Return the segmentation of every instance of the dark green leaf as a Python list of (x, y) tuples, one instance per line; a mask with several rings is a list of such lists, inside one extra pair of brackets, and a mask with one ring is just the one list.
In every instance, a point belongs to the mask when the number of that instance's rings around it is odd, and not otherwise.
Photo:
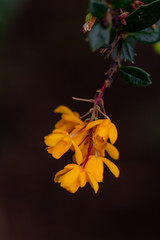
[(120, 69), (120, 73), (124, 80), (130, 84), (132, 85), (139, 86), (146, 86), (151, 84), (151, 81), (149, 77), (149, 74), (143, 70), (139, 68), (135, 67), (121, 67)]
[(89, 8), (89, 12), (94, 16), (100, 19), (104, 17), (106, 13), (107, 9), (108, 8), (106, 3), (104, 2), (103, 2), (96, 0), (90, 0)]
[(112, 0), (112, 6), (115, 8), (122, 8), (122, 9), (127, 7), (131, 5), (130, 4), (134, 1), (132, 0)]
[(141, 2), (148, 4), (155, 1), (156, 0), (144, 0)]
[[(122, 60), (126, 61), (127, 60), (133, 63), (134, 62), (135, 50), (135, 46), (136, 42), (135, 39), (134, 39), (130, 36), (127, 37), (122, 40), (122, 49), (120, 57), (120, 61), (124, 61)], [(117, 50), (118, 50), (117, 46), (116, 46), (111, 54), (112, 59), (115, 60), (115, 59), (117, 55)]]
[(124, 30), (128, 32), (136, 32), (144, 29), (151, 26), (152, 25), (157, 22), (160, 18), (160, 0), (157, 0), (147, 5), (142, 5), (135, 11), (130, 14), (126, 19), (127, 26), (124, 26)]
[(0, 0), (0, 42), (5, 35), (7, 28), (14, 23), (14, 19), (22, 10), (25, 5), (29, 0)]
[(159, 41), (160, 41), (160, 26), (156, 26), (156, 28), (154, 29), (151, 27), (145, 29), (141, 31), (134, 33), (133, 36), (136, 40), (144, 44), (153, 44)]
[(124, 60), (128, 60), (133, 63), (134, 62), (135, 50), (135, 45), (136, 41), (130, 36), (128, 36), (128, 37), (122, 40), (122, 57)]
[[(135, 0), (112, 0), (112, 6), (115, 8), (130, 9), (131, 9), (131, 3), (135, 2), (133, 1)], [(143, 0), (142, 2), (147, 4), (152, 2), (156, 0)]]
[(89, 37), (89, 41), (92, 51), (94, 51), (101, 47), (106, 43), (109, 43), (110, 36), (110, 32), (108, 28), (107, 29), (102, 27), (100, 24), (96, 24), (92, 29), (89, 34), (88, 39)]

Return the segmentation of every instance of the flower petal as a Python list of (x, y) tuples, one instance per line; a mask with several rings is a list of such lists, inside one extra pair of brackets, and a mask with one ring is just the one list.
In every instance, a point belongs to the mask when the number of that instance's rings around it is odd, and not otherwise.
[(88, 123), (85, 129), (88, 130), (92, 128), (97, 125), (102, 124), (100, 123), (104, 122), (104, 119), (101, 119), (93, 121), (89, 123)]
[(80, 117), (79, 113), (75, 112), (72, 112), (75, 114), (73, 115), (79, 118)]
[(70, 191), (68, 192), (75, 193), (78, 189), (80, 185), (78, 177), (71, 187), (68, 187), (70, 188), (66, 190)]
[(76, 116), (67, 114), (63, 114), (62, 117), (63, 120), (75, 123), (79, 124), (83, 126), (85, 125), (84, 122), (77, 117)]
[(104, 172), (103, 162), (101, 158), (93, 156), (90, 156), (86, 164), (85, 169), (88, 172), (95, 178), (97, 182), (102, 182), (103, 180), (103, 170)]
[(75, 168), (71, 170), (61, 177), (60, 176), (61, 187), (66, 188), (70, 188), (74, 183), (77, 179), (79, 174), (79, 169), (77, 168)]
[(116, 142), (118, 135), (117, 129), (115, 125), (112, 123), (111, 123), (109, 131), (109, 138), (112, 144), (114, 144)]
[(103, 159), (103, 161), (110, 170), (114, 175), (117, 179), (119, 176), (120, 171), (119, 170), (117, 166), (109, 160), (105, 158), (101, 158)]
[(97, 182), (93, 176), (89, 173), (87, 171), (87, 175), (88, 181), (93, 189), (94, 189), (95, 193), (97, 193), (99, 188), (99, 186)]
[(64, 167), (66, 169), (71, 169), (78, 168), (80, 167), (76, 164), (69, 164)]
[(109, 130), (109, 126), (111, 122), (110, 119), (106, 119), (102, 122), (104, 123), (102, 123), (96, 128), (95, 135), (98, 135), (100, 137), (109, 139), (108, 138)]
[(67, 107), (63, 105), (61, 105), (57, 107), (54, 111), (54, 112), (64, 114), (74, 115), (74, 113)]
[(63, 169), (58, 172), (56, 174), (54, 178), (54, 182), (58, 182), (60, 177), (69, 171), (71, 170), (69, 169)]
[(68, 135), (68, 132), (64, 130), (59, 129), (55, 129), (51, 132), (54, 133), (61, 134)]
[(107, 145), (106, 148), (105, 148), (110, 157), (114, 159), (114, 160), (118, 160), (119, 158), (119, 152), (117, 148), (113, 145), (108, 142), (107, 141)]
[(62, 134), (54, 134), (52, 133), (47, 136), (45, 136), (44, 141), (47, 146), (52, 146), (52, 147), (56, 145), (58, 142), (64, 138), (64, 135)]
[(83, 159), (82, 153), (79, 147), (78, 148), (78, 144), (77, 146), (76, 144), (72, 139), (72, 143), (74, 147), (75, 151), (75, 159), (77, 164), (80, 165), (82, 163)]
[(63, 140), (59, 141), (53, 148), (52, 156), (57, 159), (59, 159), (62, 155), (68, 151), (72, 144), (72, 142), (69, 136), (68, 138), (67, 135)]
[(69, 132), (72, 131), (73, 127), (74, 129), (74, 123), (66, 121), (62, 119), (60, 120), (55, 124), (55, 128), (58, 129)]
[(87, 172), (84, 171), (80, 172), (79, 178), (80, 184), (80, 186), (81, 188), (85, 186), (87, 181), (86, 173)]

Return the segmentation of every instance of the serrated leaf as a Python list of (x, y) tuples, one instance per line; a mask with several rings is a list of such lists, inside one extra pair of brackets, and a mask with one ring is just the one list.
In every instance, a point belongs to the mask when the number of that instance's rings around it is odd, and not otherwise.
[(100, 19), (104, 17), (106, 13), (108, 7), (106, 3), (104, 2), (103, 2), (96, 0), (90, 0), (89, 7), (89, 12), (94, 16)]
[(146, 86), (151, 84), (151, 81), (149, 77), (149, 74), (143, 70), (139, 68), (130, 66), (128, 67), (121, 67), (120, 69), (120, 73), (123, 79), (127, 82), (132, 85), (139, 86)]
[(134, 61), (135, 51), (135, 47), (136, 41), (130, 36), (128, 36), (128, 37), (122, 40), (122, 53), (121, 51), (122, 57), (123, 59), (128, 60), (133, 63)]
[(147, 5), (141, 5), (137, 10), (133, 12), (129, 15), (128, 16), (125, 20), (126, 20), (127, 25), (123, 27), (124, 30), (128, 32), (135, 32), (140, 31), (146, 28), (151, 26), (155, 23), (160, 19), (160, 0), (157, 0)]
[(153, 44), (159, 41), (160, 41), (160, 26), (156, 26), (156, 28), (154, 29), (151, 27), (145, 29), (141, 31), (137, 32), (132, 35), (136, 40), (144, 44)]
[[(135, 52), (135, 48), (136, 40), (134, 39), (130, 36), (127, 37), (122, 40), (122, 48), (120, 57), (120, 61), (124, 61), (122, 60), (126, 61), (127, 60), (133, 63), (134, 61)], [(112, 59), (114, 60), (116, 58), (117, 54), (117, 50), (118, 50), (117, 46), (116, 46), (111, 54)]]
[(109, 43), (110, 36), (110, 32), (108, 28), (107, 29), (102, 27), (100, 24), (96, 24), (92, 29), (89, 34), (88, 37), (89, 41), (92, 51), (95, 51), (104, 45), (104, 44)]

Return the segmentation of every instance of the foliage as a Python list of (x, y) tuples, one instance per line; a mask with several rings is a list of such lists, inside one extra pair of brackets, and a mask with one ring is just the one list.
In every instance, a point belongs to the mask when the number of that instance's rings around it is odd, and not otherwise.
[[(154, 44), (154, 48), (157, 53), (158, 51), (158, 42), (160, 42), (160, 0), (144, 0), (143, 2), (139, 1), (127, 0), (112, 0), (110, 5), (107, 1), (93, 0), (89, 0), (89, 13), (93, 16), (97, 18), (96, 24), (93, 27), (89, 33), (88, 38), (89, 43), (93, 52), (101, 48), (101, 52), (106, 54), (106, 59), (110, 54), (113, 60), (117, 60), (116, 56), (120, 55), (119, 56), (118, 65), (119, 63), (119, 70), (121, 75), (124, 80), (133, 85), (140, 86), (145, 86), (150, 84), (151, 82), (147, 73), (140, 69), (135, 67), (122, 67), (123, 61), (128, 61), (134, 64), (134, 58), (136, 54), (135, 49), (136, 41), (145, 44)], [(121, 33), (120, 39), (116, 42), (116, 36)]]
[(94, 51), (98, 49), (102, 46), (107, 43), (109, 43), (110, 37), (110, 33), (109, 29), (107, 29), (102, 26), (99, 23), (95, 25), (92, 30), (89, 34), (88, 39), (89, 37), (89, 42), (92, 49)]
[(120, 69), (120, 73), (122, 77), (123, 77), (125, 81), (132, 85), (139, 86), (145, 86), (151, 84), (151, 81), (149, 77), (149, 76), (150, 75), (141, 69), (136, 67), (121, 67)]
[(103, 175), (104, 163), (117, 179), (120, 172), (118, 168), (113, 162), (108, 159), (106, 155), (115, 160), (119, 160), (119, 151), (114, 145), (118, 136), (117, 128), (111, 121), (106, 111), (103, 99), (103, 96), (106, 88), (111, 86), (113, 79), (113, 75), (118, 71), (123, 79), (128, 83), (135, 86), (146, 86), (151, 84), (150, 76), (146, 71), (134, 66), (123, 66), (123, 61), (128, 61), (134, 63), (136, 41), (146, 44), (154, 44), (154, 50), (160, 54), (160, 23), (158, 22), (160, 18), (160, 0), (151, 1), (151, 0), (140, 1), (126, 0), (112, 0), (110, 5), (110, 1), (98, 0), (89, 0), (89, 11), (86, 16), (85, 23), (81, 31), (84, 33), (89, 32), (88, 39), (92, 52), (101, 48), (100, 52), (105, 55), (105, 59), (111, 56), (113, 60), (105, 74), (105, 79), (101, 88), (97, 90), (94, 99), (85, 99), (72, 97), (75, 100), (89, 102), (93, 105), (88, 112), (81, 116), (76, 112), (71, 111), (68, 107), (62, 105), (55, 109), (55, 113), (62, 113), (61, 119), (55, 124), (55, 128), (49, 135), (45, 137), (45, 143), (47, 146), (47, 150), (54, 158), (59, 159), (69, 150), (73, 151), (73, 163), (66, 166), (55, 175), (54, 181), (69, 192), (74, 193), (80, 188), (84, 187), (88, 182), (97, 194), (99, 187), (99, 183), (103, 181)]
[(98, 0), (91, 0), (89, 6), (89, 12), (94, 16), (100, 19), (100, 18), (104, 17), (108, 7), (107, 8), (107, 4), (104, 2), (102, 2)]

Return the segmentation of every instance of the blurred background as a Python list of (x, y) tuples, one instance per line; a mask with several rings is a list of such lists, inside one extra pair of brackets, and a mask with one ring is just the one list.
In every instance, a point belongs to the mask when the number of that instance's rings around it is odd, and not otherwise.
[(159, 92), (160, 86), (159, 75), (160, 57), (153, 52), (151, 46), (137, 45), (137, 56), (135, 60), (136, 65), (150, 73), (153, 84), (147, 87), (141, 88), (132, 87), (127, 84), (117, 75), (111, 88), (105, 92), (105, 104), (108, 114), (116, 125), (120, 134), (116, 145), (120, 151), (120, 159), (117, 164), (121, 172), (119, 180), (115, 178), (105, 167), (104, 181), (100, 186), (99, 192), (96, 196), (89, 185), (72, 195), (53, 182), (54, 174), (63, 168), (65, 164), (71, 162), (70, 154), (65, 155), (61, 160), (54, 160), (47, 152), (43, 140), (44, 136), (51, 132), (59, 116), (53, 113), (53, 109), (62, 103), (82, 115), (87, 112), (91, 105), (87, 103), (73, 101), (70, 97), (92, 98), (97, 88), (101, 88), (109, 62), (104, 61), (98, 52), (93, 54), (85, 40), (85, 36), (80, 32), (86, 13), (88, 1), (72, 0), (68, 1), (38, 0), (0, 0), (0, 110), (1, 114), (0, 133), (0, 240), (28, 240), (79, 239), (96, 240), (107, 239), (111, 240), (120, 239), (151, 239), (156, 240), (160, 238), (159, 225), (159, 203), (160, 199), (159, 190), (159, 172), (160, 162), (159, 153), (160, 131), (160, 97)]

